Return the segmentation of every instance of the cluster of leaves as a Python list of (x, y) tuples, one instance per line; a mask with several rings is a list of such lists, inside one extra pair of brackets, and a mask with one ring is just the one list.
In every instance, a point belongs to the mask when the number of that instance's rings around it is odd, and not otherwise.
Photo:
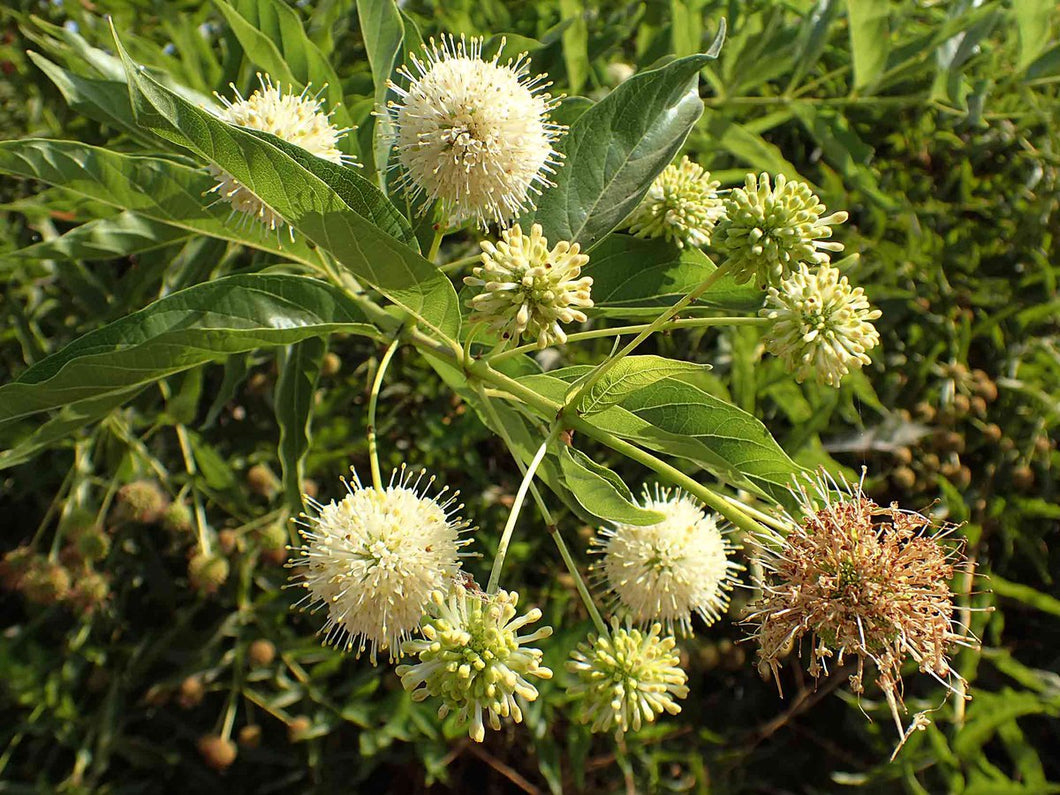
[[(410, 791), (428, 784), (562, 789), (739, 790), (866, 784), (887, 791), (1054, 792), (1060, 769), (1042, 750), (1060, 741), (1047, 719), (1060, 710), (1055, 621), (1056, 488), (1060, 379), (1056, 246), (1060, 53), (1051, 3), (881, 4), (868, 0), (733, 4), (704, 0), (619, 4), (553, 0), (516, 4), (490, 0), (404, 4), (336, 0), (299, 12), (276, 0), (172, 3), (152, 14), (137, 3), (108, 3), (129, 54), (161, 82), (127, 73), (102, 20), (75, 5), (27, 3), (6, 13), (0, 61), (22, 90), (5, 96), (2, 139), (41, 136), (75, 142), (11, 141), (0, 144), (0, 172), (36, 182), (4, 181), (0, 274), (11, 283), (1, 299), (0, 368), (19, 380), (0, 397), (4, 510), (28, 521), (5, 532), (5, 550), (36, 536), (61, 541), (63, 519), (91, 505), (109, 527), (111, 599), (89, 614), (5, 597), (4, 671), (1, 776), (47, 788), (222, 786), (195, 746), (236, 716), (239, 756), (224, 786), (259, 792), (312, 785)], [(258, 68), (287, 83), (328, 85), (328, 102), (344, 100), (338, 123), (360, 125), (349, 146), (371, 174), (388, 155), (373, 127), (381, 80), (428, 31), (506, 36), (569, 93), (558, 114), (570, 124), (615, 85), (618, 64), (647, 67), (703, 51), (723, 15), (730, 35), (717, 60), (678, 61), (667, 74), (677, 129), (665, 133), (655, 172), (670, 159), (690, 126), (687, 148), (727, 186), (756, 169), (812, 180), (829, 206), (852, 211), (847, 247), (862, 254), (858, 280), (883, 310), (884, 356), (838, 391), (794, 385), (749, 329), (660, 337), (655, 354), (716, 367), (667, 384), (705, 406), (701, 436), (647, 399), (617, 409), (637, 419), (637, 444), (699, 464), (739, 487), (772, 492), (798, 463), (870, 464), (870, 488), (964, 524), (969, 553), (991, 577), (967, 605), (999, 609), (971, 620), (986, 648), (957, 662), (975, 697), (963, 715), (949, 706), (887, 766), (892, 740), (872, 698), (848, 704), (797, 681), (786, 705), (756, 679), (733, 627), (685, 643), (694, 687), (684, 715), (641, 732), (629, 748), (592, 737), (566, 715), (561, 681), (544, 684), (521, 729), (476, 747), (368, 665), (316, 645), (313, 621), (292, 617), (271, 529), (297, 506), (309, 476), (330, 496), (347, 465), (367, 469), (362, 406), (378, 354), (379, 319), (311, 275), (320, 265), (309, 243), (283, 244), (237, 228), (199, 196), (213, 184), (198, 165), (206, 156), (283, 200), (261, 166), (290, 151), (235, 135), (219, 146), (195, 105), (230, 82), (244, 87)], [(382, 395), (383, 466), (410, 459), (460, 487), (478, 525), (500, 527), (519, 473), (442, 366), (402, 349)], [(311, 241), (316, 223), (336, 257), (373, 287), (444, 335), (460, 323), (455, 294), (442, 300), (416, 249), (426, 250), (431, 226), (388, 213), (368, 181), (338, 185), (316, 166), (318, 206), (284, 208)], [(634, 204), (603, 200), (604, 212), (576, 221), (564, 190), (536, 214), (554, 235), (593, 244), (594, 298), (603, 317), (642, 319), (701, 282), (710, 262), (648, 241), (602, 239)], [(188, 539), (106, 509), (123, 484), (155, 476), (173, 499), (199, 494), (216, 526), (231, 573), (216, 595), (188, 584)], [(545, 662), (556, 670), (588, 626), (543, 532), (517, 537), (506, 576), (530, 592), (557, 633)], [(587, 457), (548, 458), (543, 475), (582, 520), (614, 511), (616, 488)], [(517, 359), (508, 373), (546, 397), (561, 399), (571, 378), (607, 350), (570, 349), (547, 375)], [(764, 418), (780, 442), (754, 470), (739, 444), (726, 449), (717, 428), (766, 434), (751, 414)], [(586, 449), (632, 484), (644, 470), (591, 443)], [(755, 298), (731, 286), (708, 293), (704, 306), (750, 306)], [(537, 443), (529, 421), (513, 411), (504, 413), (527, 457)], [(356, 250), (380, 245), (407, 267), (383, 271)], [(705, 87), (703, 116), (686, 96), (698, 72)], [(912, 708), (936, 707), (939, 696), (911, 694)], [(471, 239), (451, 242), (453, 259), (471, 252)], [(355, 209), (340, 230), (328, 210)], [(164, 85), (195, 91), (186, 105)], [(161, 298), (156, 311), (121, 319)], [(106, 323), (55, 359), (45, 358)], [(481, 533), (486, 559), (497, 534)]]

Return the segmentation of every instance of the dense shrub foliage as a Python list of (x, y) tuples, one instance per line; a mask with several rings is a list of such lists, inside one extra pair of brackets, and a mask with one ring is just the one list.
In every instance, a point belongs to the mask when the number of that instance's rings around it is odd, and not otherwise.
[(11, 792), (305, 791), (778, 792), (1044, 793), (1060, 791), (1057, 439), (1060, 435), (1060, 20), (1052, 2), (770, 1), (581, 2), (574, 0), (96, 2), (17, 1), (0, 11), (0, 313), (0, 477), (3, 485), (0, 779)]

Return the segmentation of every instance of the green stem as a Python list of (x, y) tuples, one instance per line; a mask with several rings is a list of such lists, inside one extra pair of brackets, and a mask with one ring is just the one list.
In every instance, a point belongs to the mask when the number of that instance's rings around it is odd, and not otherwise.
[(174, 426), (187, 473), (191, 482), (192, 502), (196, 523), (197, 537), (201, 553), (209, 556), (211, 549), (210, 541), (206, 531), (205, 517), (199, 497), (198, 489), (195, 482), (196, 466), (189, 439), (184, 425), (179, 423)]
[[(747, 325), (765, 325), (771, 322), (768, 318), (727, 316), (729, 317), (720, 317), (672, 319), (661, 326), (659, 331), (668, 331), (672, 329), (710, 327), (728, 325), (736, 326)], [(650, 328), (652, 324), (639, 324), (626, 326), (603, 328), (574, 333), (567, 335), (567, 343), (638, 333)], [(537, 343), (531, 343), (497, 353), (488, 357), (490, 362), (496, 362), (517, 355), (538, 350)]]
[(446, 264), (438, 266), (443, 273), (450, 274), (457, 272), (468, 265), (476, 263), (481, 261), (481, 254), (468, 257), (462, 258)]
[(577, 387), (572, 389), (565, 402), (565, 407), (578, 405), (583, 395), (597, 383), (599, 379), (640, 345), (643, 341), (666, 325), (669, 321), (709, 290), (729, 269), (727, 263), (716, 268), (708, 278), (672, 306), (668, 308), (645, 328), (616, 355), (605, 360), (584, 379)]
[(439, 252), (441, 243), (445, 235), (445, 229), (444, 225), (439, 224), (436, 230), (428, 253), (426, 258), (433, 263), (435, 260)]
[[(576, 564), (572, 557), (544, 500), (535, 484), (531, 483), (530, 491), (566, 566), (574, 581), (578, 592), (594, 624), (600, 632), (606, 633), (606, 625)], [(525, 477), (527, 469), (517, 452), (505, 425), (500, 419), (484, 387), (479, 382), (477, 389), (487, 415), (500, 435), (521, 473)]]
[(368, 406), (367, 433), (368, 447), (373, 485), (377, 491), (382, 491), (380, 467), (378, 459), (376, 428), (376, 418), (379, 394), (385, 372), (400, 342), (400, 336), (394, 339), (388, 347), (379, 364), (372, 386)]
[(489, 595), (495, 593), (498, 587), (500, 575), (515, 526), (525, 498), (537, 469), (546, 454), (548, 445), (554, 440), (560, 428), (555, 426), (541, 445), (528, 467), (518, 490), (507, 521), (502, 534), (487, 586), (486, 591)]

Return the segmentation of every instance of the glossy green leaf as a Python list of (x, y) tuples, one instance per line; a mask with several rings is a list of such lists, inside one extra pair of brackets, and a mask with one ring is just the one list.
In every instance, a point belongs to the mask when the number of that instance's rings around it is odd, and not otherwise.
[(151, 220), (135, 213), (123, 212), (110, 218), (98, 219), (83, 224), (54, 239), (43, 241), (4, 255), (13, 261), (51, 259), (104, 260), (130, 256), (190, 238), (190, 231)]
[(400, 216), (376, 187), (351, 170), (301, 152), (292, 146), (264, 133), (255, 134), (225, 123), (185, 101), (139, 71), (120, 50), (128, 68), (133, 105), (142, 124), (186, 146), (228, 172), (309, 239), (327, 251), (354, 274), (441, 335), (455, 340), (462, 322), (457, 296), (451, 282), (437, 268), (400, 240), (385, 232), (373, 221), (381, 216), (396, 222)]
[(889, 49), (889, 4), (878, 0), (846, 0), (854, 74), (854, 90), (861, 91), (874, 85), (886, 68)]
[(282, 481), (284, 496), (289, 512), (295, 517), (302, 509), (302, 485), (305, 473), (305, 459), (311, 440), (311, 426), (316, 388), (322, 359), (327, 349), (325, 339), (309, 338), (288, 347), (284, 353), (275, 392), (276, 416), (280, 431), (278, 452), (282, 468)]
[(635, 392), (649, 387), (659, 381), (672, 376), (695, 373), (710, 369), (710, 365), (685, 362), (651, 355), (625, 357), (603, 375), (583, 396), (577, 408), (580, 414), (587, 416), (621, 404)]
[(554, 179), (557, 185), (545, 191), (535, 210), (520, 221), (526, 227), (531, 222), (541, 223), (548, 239), (576, 241), (588, 249), (617, 227), (637, 205), (654, 179), (674, 157), (704, 108), (698, 93), (698, 72), (711, 58), (705, 54), (680, 59), (662, 68), (637, 74), (617, 87), (612, 93), (579, 116), (556, 147), (566, 157)]
[[(629, 317), (656, 317), (662, 307), (671, 306), (706, 279), (717, 268), (702, 251), (692, 248), (679, 249), (663, 240), (638, 238), (616, 234), (609, 236), (593, 250), (582, 274), (593, 278), (592, 293), (595, 314)], [(730, 278), (724, 276), (697, 301), (695, 308), (720, 308), (750, 311), (762, 305), (763, 293), (752, 286), (738, 285)]]
[(228, 355), (269, 346), (284, 345), (341, 331), (366, 335), (375, 333), (351, 298), (335, 287), (307, 277), (256, 274), (231, 276), (195, 286), (166, 297), (137, 312), (86, 335), (27, 369), (15, 382), (0, 386), (0, 422), (123, 391)]
[(0, 142), (0, 173), (45, 182), (152, 220), (201, 234), (228, 240), (303, 261), (312, 261), (312, 254), (303, 240), (280, 242), (276, 235), (268, 235), (254, 225), (243, 225), (230, 221), (231, 209), (206, 195), (217, 183), (204, 171), (161, 158), (132, 156), (76, 142), (25, 139)]
[[(585, 418), (590, 424), (661, 454), (689, 459), (731, 485), (768, 495), (781, 502), (789, 499), (788, 488), (800, 468), (783, 450), (762, 423), (750, 414), (684, 381), (667, 378), (629, 395), (620, 406), (614, 406)], [(562, 402), (572, 382), (585, 375), (589, 367), (575, 366), (537, 375), (524, 376), (518, 380), (553, 400)]]
[(29, 52), (28, 56), (57, 87), (71, 109), (103, 123), (114, 125), (137, 137), (142, 135), (134, 119), (126, 86), (121, 81), (88, 78), (66, 70), (35, 52)]
[(616, 473), (590, 459), (583, 453), (570, 446), (564, 446), (559, 453), (560, 466), (567, 486), (579, 504), (592, 515), (606, 521), (641, 526), (657, 524), (665, 518), (661, 513), (643, 508), (637, 505), (630, 490)]
[[(392, 76), (396, 65), (400, 63), (404, 41), (404, 26), (401, 14), (394, 0), (358, 0), (357, 5), (358, 18), (372, 74), (374, 86), (374, 105), (379, 108), (384, 108), (388, 92), (387, 82)], [(384, 183), (385, 171), (391, 147), (392, 134), (387, 116), (378, 116), (371, 119), (373, 127), (373, 155), (374, 165)]]

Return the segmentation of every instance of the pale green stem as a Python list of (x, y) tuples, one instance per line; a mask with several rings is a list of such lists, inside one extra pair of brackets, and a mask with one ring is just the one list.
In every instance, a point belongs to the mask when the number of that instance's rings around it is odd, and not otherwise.
[(515, 526), (525, 498), (537, 469), (545, 456), (548, 446), (556, 436), (559, 430), (557, 425), (551, 431), (546, 439), (541, 445), (528, 467), (518, 490), (500, 540), (486, 590), (489, 595), (495, 593), (498, 587), (500, 575)]
[(447, 274), (458, 272), (463, 268), (467, 266), (481, 261), (481, 254), (463, 258), (439, 266), (439, 270)]
[(379, 363), (370, 394), (368, 407), (367, 430), (368, 447), (373, 485), (377, 491), (382, 491), (382, 485), (380, 468), (378, 456), (376, 429), (376, 415), (380, 390), (385, 372), (400, 342), (400, 337), (396, 337), (390, 344)]
[[(766, 318), (754, 317), (728, 317), (687, 318), (670, 320), (658, 330), (667, 331), (674, 329), (711, 327), (718, 326), (765, 325), (773, 322)], [(637, 333), (650, 328), (652, 324), (639, 324), (627, 326), (595, 329), (567, 335), (567, 343), (579, 342), (599, 338), (604, 338)], [(517, 355), (538, 350), (539, 346), (535, 343), (531, 343), (497, 353), (488, 357), (489, 362), (496, 362)]]
[[(535, 484), (531, 483), (530, 491), (566, 566), (574, 581), (577, 590), (591, 618), (599, 631), (606, 633), (606, 625), (576, 564), (572, 557), (544, 500)], [(527, 469), (517, 452), (506, 427), (500, 419), (485, 389), (480, 383), (476, 386), (486, 412), (505, 444), (521, 473), (525, 477)]]
[(445, 225), (439, 225), (437, 230), (436, 230), (428, 253), (426, 258), (433, 263), (439, 252), (441, 243), (445, 235)]
[(709, 290), (729, 270), (728, 263), (716, 268), (707, 279), (660, 315), (614, 356), (607, 359), (587, 376), (572, 392), (565, 401), (565, 407), (578, 405), (583, 395), (604, 375), (620, 361), (638, 347), (643, 341), (666, 325), (669, 321)]
[(187, 473), (192, 479), (192, 501), (195, 518), (197, 537), (200, 550), (204, 555), (209, 555), (211, 550), (210, 540), (206, 532), (206, 525), (205, 518), (194, 479), (196, 472), (196, 466), (185, 427), (181, 424), (176, 424), (175, 428)]

